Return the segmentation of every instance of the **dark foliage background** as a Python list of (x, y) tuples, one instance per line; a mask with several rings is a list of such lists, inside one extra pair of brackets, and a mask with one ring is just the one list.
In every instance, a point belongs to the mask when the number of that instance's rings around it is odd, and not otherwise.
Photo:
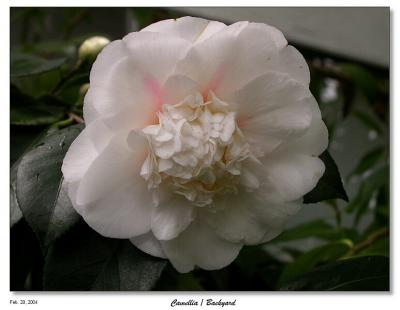
[[(390, 224), (389, 131), (389, 73), (387, 69), (374, 67), (330, 55), (294, 44), (306, 58), (311, 70), (311, 89), (319, 104), (330, 133), (330, 149), (322, 157), (328, 169), (315, 190), (305, 196), (305, 208), (319, 215), (289, 225), (288, 229), (276, 239), (264, 245), (244, 248), (237, 259), (226, 268), (215, 271), (196, 270), (187, 274), (178, 274), (167, 261), (151, 257), (134, 248), (128, 241), (104, 238), (89, 228), (72, 209), (64, 190), (60, 169), (63, 157), (69, 145), (82, 128), (82, 104), (91, 64), (90, 60), (78, 62), (77, 49), (85, 39), (96, 35), (105, 36), (112, 40), (120, 38), (134, 28), (141, 28), (158, 20), (183, 16), (178, 10), (155, 8), (11, 8), (10, 140), (11, 150), (10, 158), (11, 258), (10, 290), (17, 290), (300, 290), (389, 290), (389, 228)], [(342, 130), (349, 121), (361, 124), (373, 145), (359, 160), (355, 160), (350, 151), (344, 155), (345, 163), (352, 168), (340, 178), (341, 166), (335, 165), (335, 143), (350, 133)], [(321, 214), (318, 209), (329, 210)]]

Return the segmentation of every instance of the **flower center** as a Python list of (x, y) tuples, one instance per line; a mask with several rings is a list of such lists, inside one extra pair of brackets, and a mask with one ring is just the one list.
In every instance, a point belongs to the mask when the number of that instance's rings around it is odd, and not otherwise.
[(141, 176), (147, 181), (149, 190), (153, 192), (153, 197), (156, 204), (160, 200), (160, 187), (166, 188), (170, 192), (183, 196), (197, 206), (201, 207), (211, 204), (215, 195), (235, 192), (240, 178), (242, 161), (250, 156), (249, 144), (245, 140), (236, 122), (236, 114), (228, 110), (228, 104), (222, 101), (210, 92), (208, 99), (205, 103), (203, 97), (198, 93), (190, 95), (181, 102), (174, 105), (163, 105), (162, 111), (158, 113), (159, 124), (145, 127), (142, 131), (147, 138), (149, 146), (149, 153), (141, 169)]

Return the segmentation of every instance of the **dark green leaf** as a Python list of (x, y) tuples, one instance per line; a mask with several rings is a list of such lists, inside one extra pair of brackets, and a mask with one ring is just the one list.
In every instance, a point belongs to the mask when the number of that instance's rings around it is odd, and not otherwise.
[(10, 73), (11, 77), (21, 77), (39, 74), (54, 70), (60, 67), (65, 62), (66, 58), (60, 58), (49, 60), (36, 56), (29, 54), (18, 53), (11, 51), (11, 64)]
[(51, 246), (46, 259), (44, 274), (44, 290), (71, 290), (75, 291), (88, 290), (150, 290), (155, 284), (166, 265), (167, 261), (146, 254), (136, 248), (127, 240), (112, 239), (103, 237), (88, 227), (82, 220), (66, 234), (60, 238)]
[(300, 291), (385, 291), (389, 291), (389, 258), (381, 256), (366, 256), (368, 257), (353, 258), (334, 262), (318, 268), (286, 284), (281, 290)]
[(53, 132), (44, 137), (29, 151), (23, 156), (18, 167), (16, 185), (16, 195), (19, 205), (24, 217), (33, 230), (37, 235), (42, 247), (45, 250), (48, 245), (63, 232), (76, 222), (79, 217), (74, 210), (64, 191), (61, 169), (62, 161), (69, 146), (82, 129), (82, 126), (78, 125)]
[(346, 211), (350, 213), (357, 210), (355, 221), (357, 223), (367, 208), (370, 201), (373, 197), (377, 191), (379, 191), (381, 187), (385, 186), (386, 183), (389, 182), (389, 170), (387, 165), (375, 170), (375, 171), (365, 179), (363, 181), (360, 187), (356, 196), (349, 204), (346, 208)]
[(37, 54), (44, 57), (48, 58), (53, 57), (63, 57), (72, 58), (76, 56), (77, 48), (76, 43), (64, 40), (62, 41), (45, 41), (24, 47), (24, 52)]
[(47, 126), (43, 125), (44, 126), (28, 126), (10, 125), (10, 165), (12, 166), (24, 153), (32, 144), (44, 134), (47, 132)]
[(360, 175), (370, 169), (377, 163), (382, 159), (384, 158), (385, 152), (385, 148), (381, 146), (376, 148), (369, 152), (360, 159), (359, 163), (354, 170), (350, 175), (350, 176), (355, 175)]
[(352, 243), (348, 240), (331, 243), (315, 248), (310, 251), (303, 254), (296, 259), (285, 267), (278, 282), (279, 287), (291, 280), (296, 278), (301, 275), (309, 271), (313, 268), (319, 264), (328, 262), (333, 261), (347, 253), (352, 245)]
[(204, 291), (205, 289), (201, 284), (198, 277), (195, 276), (193, 272), (183, 274), (176, 271), (176, 270), (169, 262), (162, 272), (162, 273), (153, 290), (158, 291)]
[(61, 119), (65, 113), (65, 108), (61, 102), (55, 98), (48, 96), (40, 98), (37, 100), (20, 92), (16, 87), (11, 87), (10, 123), (13, 125), (49, 125)]
[(314, 203), (326, 200), (339, 198), (343, 200), (348, 201), (348, 197), (343, 185), (339, 171), (337, 166), (335, 162), (329, 153), (326, 150), (319, 158), (324, 162), (325, 166), (325, 173), (319, 181), (314, 189), (310, 192), (305, 195), (303, 202), (306, 203)]
[(357, 110), (353, 112), (353, 114), (354, 116), (365, 125), (368, 130), (373, 130), (380, 134), (383, 132), (382, 127), (382, 126), (376, 118), (371, 114), (364, 111), (358, 110)]
[(44, 263), (41, 250), (36, 237), (32, 230), (23, 218), (11, 228), (10, 235), (10, 291), (42, 290), (42, 271)]
[(359, 65), (348, 63), (343, 63), (341, 64), (337, 64), (340, 69), (344, 74), (346, 76), (358, 87), (372, 104), (375, 100), (378, 93), (378, 85), (377, 80), (372, 73), (365, 68)]
[(365, 249), (359, 253), (358, 252), (358, 256), (366, 256), (377, 255), (389, 257), (390, 241), (389, 236), (386, 236), (386, 237), (379, 239), (373, 243)]
[(22, 217), (22, 213), (19, 206), (16, 194), (16, 184), (17, 170), (19, 162), (17, 162), (11, 167), (10, 176), (10, 227), (13, 227)]
[(296, 226), (286, 230), (279, 236), (271, 241), (269, 243), (287, 242), (286, 241), (298, 240), (310, 237), (315, 237), (323, 239), (330, 240), (341, 237), (344, 234), (330, 224), (323, 220), (318, 219), (307, 223)]

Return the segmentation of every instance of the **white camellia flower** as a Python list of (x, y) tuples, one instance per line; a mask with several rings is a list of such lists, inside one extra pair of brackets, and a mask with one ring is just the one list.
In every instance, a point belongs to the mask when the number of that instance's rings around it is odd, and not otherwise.
[(218, 269), (228, 265), (236, 258), (243, 245), (254, 245), (269, 241), (280, 233), (288, 217), (300, 210), (303, 196), (315, 187), (325, 170), (324, 163), (317, 157), (327, 148), (328, 136), (318, 105), (309, 90), (310, 75), (307, 64), (301, 54), (288, 43), (280, 31), (266, 24), (241, 22), (230, 25), (198, 18), (186, 17), (161, 21), (108, 44), (97, 57), (90, 74), (90, 86), (85, 98), (84, 109), (85, 128), (71, 146), (64, 160), (62, 169), (74, 208), (94, 230), (107, 237), (127, 238), (139, 249), (154, 256), (167, 258), (179, 272), (188, 272), (196, 266), (205, 269)]

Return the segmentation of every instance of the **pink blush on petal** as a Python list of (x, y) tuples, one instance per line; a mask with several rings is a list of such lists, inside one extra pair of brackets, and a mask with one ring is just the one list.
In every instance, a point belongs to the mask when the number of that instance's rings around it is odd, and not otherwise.
[(215, 91), (215, 90), (221, 83), (223, 79), (226, 74), (226, 66), (223, 64), (218, 67), (218, 68), (215, 72), (210, 81), (205, 88), (202, 93), (202, 94), (204, 101), (207, 101), (208, 95), (210, 91)]
[(161, 87), (157, 80), (152, 77), (151, 75), (146, 75), (143, 80), (145, 87), (150, 93), (152, 96), (152, 103), (155, 107), (155, 111), (161, 111), (161, 110), (163, 103), (163, 92)]

